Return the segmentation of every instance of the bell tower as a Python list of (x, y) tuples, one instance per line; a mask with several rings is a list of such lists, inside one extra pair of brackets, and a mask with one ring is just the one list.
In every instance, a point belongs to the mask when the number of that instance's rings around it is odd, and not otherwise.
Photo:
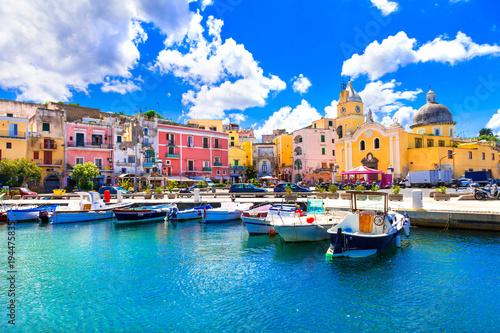
[(341, 90), (339, 101), (337, 107), (337, 133), (340, 139), (353, 132), (364, 123), (364, 118), (363, 101), (359, 95), (352, 86), (351, 80), (349, 81), (346, 88), (342, 91)]

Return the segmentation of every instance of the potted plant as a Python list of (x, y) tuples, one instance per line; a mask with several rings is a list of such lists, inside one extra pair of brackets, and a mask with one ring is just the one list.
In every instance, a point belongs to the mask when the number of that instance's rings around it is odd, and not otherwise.
[(348, 185), (344, 187), (345, 193), (341, 193), (340, 197), (342, 198), (340, 199), (345, 199), (349, 200), (351, 198), (351, 194), (350, 194), (346, 192), (351, 190), (351, 186), (349, 185)]
[(318, 193), (317, 192), (317, 197), (320, 198), (326, 198), (326, 193), (324, 193), (325, 191), (325, 189), (319, 185), (317, 185), (316, 188), (315, 188)]
[(151, 191), (150, 189), (146, 189), (144, 192), (144, 198), (147, 199), (151, 199), (152, 195)]
[(337, 186), (333, 184), (331, 184), (330, 186), (329, 184), (328, 191), (331, 193), (328, 193), (328, 198), (335, 199), (337, 199), (339, 196), (337, 192), (338, 190)]
[(398, 185), (394, 185), (396, 186), (391, 187), (391, 192), (389, 195), (389, 200), (392, 201), (402, 201), (403, 199), (403, 194), (399, 194), (401, 190), (400, 186)]
[(17, 199), (21, 199), (21, 196), (19, 190), (11, 190), (10, 193), (12, 197), (12, 199), (16, 200)]
[(4, 193), (3, 199), (6, 200), (7, 200), (11, 199), (11, 195), (10, 195), (8, 190), (5, 188), (1, 190), (0, 193)]
[(154, 194), (154, 198), (157, 199), (163, 199), (164, 197), (163, 190), (159, 185), (155, 190)]
[(170, 181), (168, 184), (167, 188), (168, 192), (169, 190), (168, 199), (175, 199), (175, 194), (173, 193), (173, 189), (177, 187), (178, 185), (176, 181)]
[(298, 196), (291, 194), (293, 193), (292, 189), (288, 186), (284, 188), (286, 189), (285, 190), (286, 194), (284, 197), (286, 202), (287, 201), (296, 201), (297, 197)]
[(436, 188), (436, 192), (434, 195), (434, 200), (438, 201), (441, 200), (449, 201), (450, 199), (450, 194), (447, 194), (446, 191), (447, 190), (446, 186), (441, 186)]

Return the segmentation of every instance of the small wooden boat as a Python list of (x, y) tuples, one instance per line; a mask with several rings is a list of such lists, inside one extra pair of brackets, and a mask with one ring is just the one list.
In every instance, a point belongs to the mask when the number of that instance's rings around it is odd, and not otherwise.
[(174, 211), (170, 217), (171, 221), (178, 221), (191, 220), (204, 218), (203, 217), (204, 212), (213, 208), (209, 205), (202, 205), (204, 206), (200, 206), (187, 209), (181, 210), (178, 211), (174, 209)]
[(8, 219), (12, 222), (16, 222), (33, 221), (38, 219), (40, 212), (47, 211), (54, 211), (58, 205), (42, 206), (34, 205), (27, 206), (11, 207), (6, 209)]
[(205, 210), (203, 220), (204, 223), (215, 223), (231, 221), (237, 220), (241, 218), (243, 211), (250, 209), (253, 205), (253, 203), (248, 203), (226, 202), (222, 202), (220, 208), (214, 208), (209, 210)]
[(59, 206), (55, 209), (51, 224), (73, 223), (80, 222), (88, 222), (106, 219), (110, 219), (115, 217), (113, 210), (118, 208), (122, 208), (130, 206), (132, 202), (126, 202), (118, 204), (108, 205), (101, 199), (99, 193), (95, 192), (75, 192), (80, 196), (80, 200), (69, 200), (68, 206)]
[(158, 221), (162, 221), (169, 217), (173, 212), (176, 207), (175, 205), (159, 205), (157, 206), (153, 206), (136, 208), (128, 209), (114, 209), (114, 213), (117, 220), (113, 223), (120, 225), (142, 223), (154, 222)]

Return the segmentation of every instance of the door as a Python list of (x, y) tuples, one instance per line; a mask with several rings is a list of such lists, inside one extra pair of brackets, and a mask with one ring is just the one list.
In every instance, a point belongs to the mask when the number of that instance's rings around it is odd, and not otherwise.
[(47, 165), (51, 165), (52, 163), (52, 151), (44, 151), (44, 162), (43, 164)]
[(188, 170), (190, 171), (194, 171), (194, 161), (188, 161)]
[(81, 147), (85, 146), (84, 141), (84, 134), (82, 133), (76, 133), (76, 145), (77, 147)]
[[(60, 185), (60, 181), (58, 177), (54, 175), (51, 175), (47, 177), (44, 182), (44, 188), (45, 192), (52, 192), (53, 189), (59, 189), (61, 184)], [(69, 182), (68, 180), (68, 184), (69, 186)]]

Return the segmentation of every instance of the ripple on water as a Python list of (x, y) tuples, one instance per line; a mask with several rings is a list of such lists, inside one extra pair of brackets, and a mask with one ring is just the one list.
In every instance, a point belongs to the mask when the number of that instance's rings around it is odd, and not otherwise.
[(404, 240), (402, 249), (391, 249), (367, 258), (326, 261), (324, 256), (329, 242), (290, 244), (282, 242), (279, 236), (249, 236), (241, 222), (206, 225), (196, 222), (151, 224), (139, 226), (115, 227), (109, 222), (54, 226), (20, 225), (17, 230), (18, 244), (18, 331), (25, 331), (174, 331), (393, 331), (500, 331), (496, 315), (499, 311), (500, 241), (497, 233), (458, 231), (442, 232), (434, 229), (414, 228), (410, 240)]

